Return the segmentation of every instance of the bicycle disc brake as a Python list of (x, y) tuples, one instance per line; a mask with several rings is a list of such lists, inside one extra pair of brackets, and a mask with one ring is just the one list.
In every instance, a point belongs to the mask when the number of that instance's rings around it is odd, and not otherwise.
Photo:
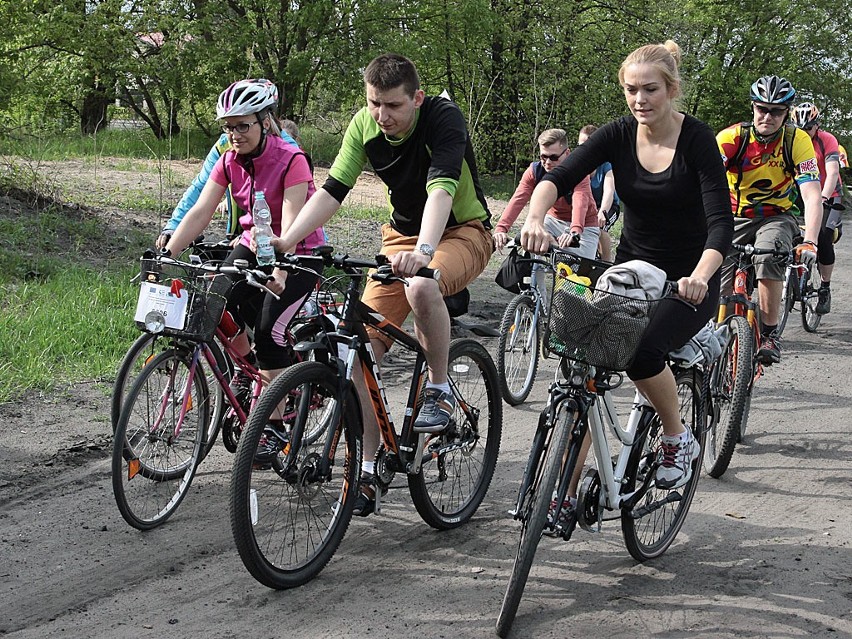
[(591, 532), (599, 532), (601, 528), (602, 514), (600, 506), (600, 498), (601, 484), (599, 475), (596, 469), (590, 468), (586, 472), (579, 489), (577, 499), (576, 511), (578, 524), (585, 530)]

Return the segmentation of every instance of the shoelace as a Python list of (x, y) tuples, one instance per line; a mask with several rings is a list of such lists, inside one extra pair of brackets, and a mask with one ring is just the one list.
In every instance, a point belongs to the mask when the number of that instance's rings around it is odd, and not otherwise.
[(674, 467), (677, 462), (677, 455), (681, 448), (680, 444), (667, 444), (661, 441), (662, 459), (661, 465), (665, 467)]
[(445, 394), (443, 393), (431, 393), (425, 400), (422, 414), (429, 416), (437, 416), (442, 410), (440, 405), (443, 404), (446, 408), (446, 412), (451, 412), (451, 406), (446, 400), (442, 399)]

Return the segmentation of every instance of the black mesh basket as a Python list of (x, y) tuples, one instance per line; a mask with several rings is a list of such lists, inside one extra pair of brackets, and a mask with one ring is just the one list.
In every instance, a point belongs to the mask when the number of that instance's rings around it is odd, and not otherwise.
[[(233, 283), (229, 277), (223, 274), (216, 274), (193, 266), (164, 263), (155, 259), (141, 259), (141, 275), (142, 287), (147, 283), (154, 283), (170, 287), (176, 282), (181, 282), (174, 288), (189, 296), (183, 328), (165, 327), (159, 334), (199, 341), (207, 341), (211, 340), (220, 321)], [(136, 321), (137, 326), (140, 330), (147, 331), (145, 322)]]
[(635, 355), (638, 345), (659, 301), (630, 298), (596, 289), (595, 284), (599, 276), (609, 265), (605, 263), (561, 254), (555, 261), (556, 267), (549, 319), (545, 336), (550, 352), (607, 370), (622, 371), (629, 367)]

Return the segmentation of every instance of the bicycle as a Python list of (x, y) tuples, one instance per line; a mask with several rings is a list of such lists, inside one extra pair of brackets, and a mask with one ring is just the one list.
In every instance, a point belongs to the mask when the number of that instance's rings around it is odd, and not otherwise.
[[(568, 262), (573, 273), (590, 278), (588, 287), (557, 272), (547, 333), (550, 350), (561, 357), (557, 374), (550, 386), (547, 405), (541, 413), (512, 514), (522, 525), (516, 558), (496, 625), (497, 635), (506, 637), (516, 616), (542, 534), (569, 541), (578, 523), (586, 531), (599, 532), (603, 521), (620, 519), (626, 550), (639, 562), (660, 556), (671, 545), (684, 522), (699, 480), (698, 459), (694, 462), (691, 478), (680, 488), (665, 491), (656, 487), (653, 477), (659, 464), (657, 451), (661, 424), (649, 402), (637, 390), (626, 426), (621, 426), (611, 392), (623, 383), (623, 371), (629, 363), (658, 300), (651, 301), (627, 299), (593, 288), (596, 277), (593, 267), (606, 264), (561, 255), (560, 262)], [(703, 444), (705, 411), (701, 396), (702, 370), (700, 360), (681, 361), (669, 358), (677, 384), (682, 419), (691, 427), (698, 444)], [(559, 505), (565, 503), (570, 483), (581, 461), (582, 441), (589, 434), (597, 468), (587, 470), (578, 489), (575, 516), (567, 515)], [(606, 434), (609, 430), (622, 445), (617, 456), (613, 456)]]
[[(547, 322), (549, 303), (547, 280), (555, 272), (551, 253), (547, 260), (528, 255), (517, 259), (519, 263), (526, 262), (531, 263), (531, 275), (524, 289), (510, 300), (501, 319), (496, 363), (499, 376), (502, 398), (511, 406), (521, 405), (528, 397), (533, 387), (541, 357), (547, 358), (549, 354), (546, 344), (542, 342), (543, 327)], [(511, 249), (518, 244), (516, 239), (506, 245)]]
[[(329, 363), (309, 362), (294, 365), (271, 383), (252, 412), (234, 460), (230, 494), (231, 527), (239, 554), (252, 577), (272, 589), (300, 587), (318, 574), (335, 553), (349, 525), (358, 489), (362, 457), (362, 413), (352, 378), (357, 365), (363, 372), (372, 408), (384, 442), (375, 455), (376, 501), (374, 512), (380, 515), (382, 500), (396, 473), (405, 473), (414, 507), (425, 522), (438, 530), (456, 528), (472, 518), (488, 490), (497, 460), (502, 426), (502, 406), (496, 369), (486, 349), (472, 337), (452, 340), (449, 352), (449, 383), (458, 403), (445, 433), (432, 435), (412, 431), (427, 377), (426, 358), (418, 340), (360, 301), (365, 269), (379, 269), (369, 276), (386, 284), (403, 280), (391, 274), (384, 255), (372, 260), (332, 254), (330, 249), (320, 252), (326, 264), (343, 271), (348, 278), (337, 330), (328, 336), (328, 344), (299, 344), (297, 349), (329, 348)], [(368, 326), (378, 330), (416, 356), (400, 431), (393, 420), (379, 368), (366, 330)], [(270, 417), (283, 406), (289, 411), (288, 441), (270, 467), (255, 463), (255, 449)], [(420, 269), (419, 276), (434, 275), (429, 269)]]
[[(708, 426), (707, 441), (704, 450), (704, 469), (713, 478), (720, 478), (729, 466), (735, 447), (745, 435), (754, 385), (763, 374), (764, 366), (758, 358), (761, 336), (760, 307), (755, 292), (756, 283), (751, 257), (755, 255), (770, 255), (787, 261), (781, 308), (787, 308), (792, 302), (797, 274), (803, 265), (794, 264), (792, 251), (777, 248), (761, 249), (749, 244), (732, 244), (737, 259), (732, 295), (721, 295), (716, 321), (717, 328), (724, 329), (721, 334), (724, 346), (722, 354), (710, 369), (710, 393), (708, 401)], [(779, 328), (783, 329), (779, 316)]]
[[(111, 426), (114, 434), (120, 415), (122, 406), (128, 391), (144, 366), (159, 353), (171, 348), (171, 341), (162, 335), (143, 331), (130, 346), (121, 361), (117, 370), (111, 396)], [(213, 391), (213, 402), (203, 455), (206, 456), (216, 441), (227, 407), (224, 394), (219, 387), (215, 385), (215, 379), (210, 371), (205, 369), (208, 385)], [(230, 243), (226, 240), (206, 243), (202, 234), (187, 247), (192, 251), (191, 259), (207, 263), (218, 263), (224, 261), (231, 249)], [(228, 360), (222, 348), (217, 342), (212, 341), (210, 347), (220, 369), (227, 372), (228, 379), (232, 378), (234, 370), (233, 363)]]
[[(238, 275), (251, 285), (269, 292), (265, 286), (266, 274), (238, 260), (234, 265), (188, 263), (148, 252), (141, 261), (142, 282), (136, 320), (139, 327), (166, 340), (167, 346), (152, 355), (130, 386), (116, 422), (112, 455), (112, 480), (114, 496), (121, 515), (132, 526), (141, 530), (149, 530), (164, 523), (175, 511), (188, 492), (199, 463), (209, 449), (209, 433), (214, 402), (208, 386), (207, 371), (211, 374), (228, 404), (222, 439), (237, 439), (251, 407), (257, 402), (261, 387), (260, 371), (235, 350), (221, 320), (232, 281), (226, 275)], [(253, 381), (249, 397), (239, 398), (230, 386), (230, 369), (216, 357), (215, 342), (222, 345), (223, 360), (237, 365)], [(315, 325), (308, 325), (309, 337), (313, 338), (320, 329)]]

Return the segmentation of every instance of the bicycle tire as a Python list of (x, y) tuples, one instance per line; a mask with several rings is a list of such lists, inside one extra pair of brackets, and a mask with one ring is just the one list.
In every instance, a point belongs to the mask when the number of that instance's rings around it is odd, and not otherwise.
[(521, 294), (514, 297), (507, 306), (501, 320), (496, 362), (499, 375), (500, 388), (503, 399), (511, 406), (521, 405), (531, 392), (538, 368), (541, 342), (541, 333), (536, 312), (536, 301), (528, 294)]
[(498, 458), (502, 428), (502, 408), (497, 371), (487, 350), (478, 342), (470, 338), (461, 338), (450, 343), (448, 368), (450, 385), (456, 398), (456, 408), (446, 433), (427, 438), (419, 474), (408, 475), (408, 487), (415, 508), (425, 522), (434, 528), (441, 530), (456, 528), (469, 520), (479, 507), (491, 483)]
[[(117, 370), (111, 397), (111, 423), (114, 434), (121, 412), (122, 406), (130, 388), (146, 363), (159, 353), (165, 350), (173, 348), (173, 342), (170, 338), (149, 333), (141, 333), (128, 349)], [(211, 389), (211, 414), (202, 459), (206, 456), (215, 444), (227, 407), (227, 400), (218, 382), (203, 359), (201, 363), (206, 373), (208, 389)], [(220, 370), (229, 378), (232, 368), (222, 348), (214, 341), (209, 345)]]
[[(360, 408), (353, 389), (343, 403), (337, 402), (339, 382), (336, 370), (317, 362), (304, 362), (291, 366), (271, 382), (256, 405), (240, 438), (232, 472), (230, 492), (230, 515), (232, 531), (240, 557), (250, 574), (263, 585), (275, 589), (286, 589), (301, 586), (317, 576), (334, 555), (350, 523), (358, 486), (362, 441)], [(278, 406), (286, 404), (292, 398), (295, 414), (289, 429), (290, 441), (269, 469), (255, 463), (255, 452), (265, 427)], [(301, 439), (301, 434), (310, 429), (310, 419), (334, 419), (327, 431), (327, 436), (310, 443)], [(334, 457), (328, 477), (317, 476), (318, 462), (326, 456), (325, 444), (333, 445)], [(321, 416), (312, 402), (302, 404), (302, 398), (313, 398), (316, 394), (335, 406), (331, 412), (323, 409)]]
[[(702, 460), (700, 454), (692, 465), (692, 475), (685, 485), (673, 490), (663, 490), (656, 488), (652, 479), (647, 492), (632, 509), (623, 508), (621, 512), (622, 530), (626, 547), (633, 558), (640, 562), (659, 557), (669, 548), (684, 523), (699, 480)], [(658, 448), (662, 427), (658, 417), (654, 416), (646, 433), (641, 433), (631, 452), (625, 472), (624, 493), (633, 492), (656, 466), (653, 462)], [(701, 381), (694, 378), (700, 374), (694, 369), (677, 373), (676, 381), (680, 405), (681, 418), (693, 428), (693, 435), (703, 449), (705, 432), (701, 394)], [(664, 502), (665, 497), (674, 497), (674, 493), (678, 493), (681, 499), (671, 502)], [(655, 504), (656, 509), (636, 517)]]
[(720, 478), (728, 468), (737, 442), (740, 440), (744, 421), (747, 417), (748, 399), (753, 376), (754, 342), (750, 327), (746, 319), (740, 316), (731, 316), (727, 321), (729, 332), (728, 342), (722, 353), (717, 359), (711, 372), (710, 389), (710, 404), (717, 417), (708, 432), (703, 452), (703, 466), (708, 475), (714, 478)]
[[(209, 397), (203, 372), (197, 367), (193, 379), (189, 379), (191, 360), (184, 351), (172, 350), (156, 355), (136, 378), (129, 391), (116, 427), (112, 455), (112, 484), (117, 506), (124, 519), (132, 526), (140, 530), (149, 530), (162, 524), (172, 515), (187, 494), (202, 456), (206, 426), (209, 422)], [(189, 397), (181, 432), (175, 437), (174, 428), (188, 391)]]
[(809, 270), (808, 277), (804, 281), (801, 296), (801, 318), (803, 327), (807, 332), (814, 333), (816, 332), (821, 322), (822, 316), (816, 313), (816, 307), (818, 303), (818, 291), (821, 283), (821, 279), (816, 264), (811, 264)]
[[(557, 408), (558, 412), (544, 455), (544, 462), (534, 470), (536, 477), (531, 485), (526, 498), (524, 514), (521, 518), (521, 531), (515, 560), (496, 624), (496, 631), (499, 637), (506, 637), (514, 621), (529, 575), (538, 545), (547, 522), (553, 491), (561, 476), (566, 476), (563, 462), (568, 445), (573, 423), (573, 415), (567, 411)], [(573, 472), (573, 468), (578, 456), (578, 450), (568, 454), (568, 478)], [(579, 449), (579, 443), (571, 447)]]

